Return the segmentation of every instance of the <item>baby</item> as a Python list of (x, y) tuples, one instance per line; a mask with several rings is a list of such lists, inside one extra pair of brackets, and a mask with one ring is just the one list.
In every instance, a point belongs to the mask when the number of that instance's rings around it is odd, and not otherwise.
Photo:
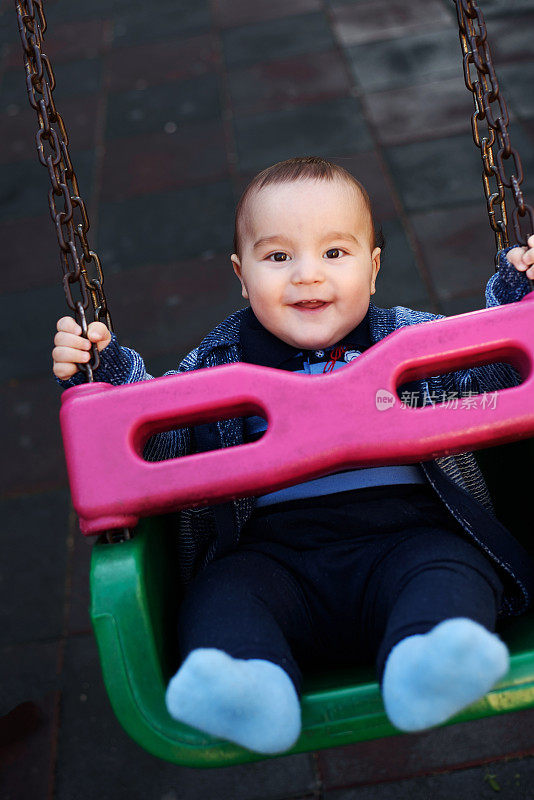
[[(410, 465), (346, 470), (257, 497), (180, 512), (180, 538), (187, 591), (179, 612), (178, 633), (182, 662), (166, 691), (166, 705), (173, 718), (262, 754), (282, 753), (295, 745), (301, 730), (302, 665), (308, 664), (354, 664), (374, 658), (387, 716), (400, 731), (422, 730), (445, 721), (489, 691), (508, 671), (508, 650), (495, 631), (497, 619), (525, 612), (534, 592), (534, 567), (527, 553), (495, 517), (485, 483), (471, 453)], [(343, 367), (373, 344), (400, 327), (438, 318), (400, 306), (381, 310), (370, 301), (380, 267), (381, 252), (366, 191), (347, 171), (319, 157), (289, 159), (262, 172), (250, 183), (238, 204), (232, 265), (249, 306), (234, 313), (212, 331), (172, 374), (239, 360), (318, 376)], [(262, 417), (248, 417), (161, 433), (148, 440), (143, 456), (152, 461), (253, 441), (267, 429)], [(454, 390), (458, 396), (516, 385), (517, 373), (506, 364), (493, 364), (412, 382), (420, 405)], [(150, 379), (139, 353), (121, 346), (103, 323), (92, 322), (87, 332), (102, 358), (94, 379), (118, 384)], [(534, 279), (534, 238), (527, 245), (500, 252), (499, 269), (489, 280), (486, 291), (488, 307), (518, 300), (529, 290), (525, 274)], [(90, 360), (90, 344), (73, 318), (59, 319), (52, 352), (54, 375), (65, 389), (85, 380), (77, 366)]]

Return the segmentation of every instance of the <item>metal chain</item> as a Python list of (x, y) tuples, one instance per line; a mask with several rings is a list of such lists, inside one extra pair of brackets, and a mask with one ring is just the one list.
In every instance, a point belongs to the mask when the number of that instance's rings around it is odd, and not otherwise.
[[(31, 106), (36, 110), (40, 126), (36, 137), (39, 159), (48, 169), (52, 185), (49, 195), (50, 212), (55, 225), (61, 253), (64, 289), (68, 306), (73, 310), (86, 338), (88, 326), (86, 313), (91, 299), (95, 321), (104, 321), (111, 332), (112, 323), (103, 288), (104, 278), (98, 254), (89, 248), (86, 236), (90, 226), (85, 204), (79, 193), (77, 181), (68, 151), (68, 138), (62, 118), (55, 107), (52, 96), (55, 79), (49, 59), (41, 50), (42, 39), (47, 27), (43, 9), (43, 0), (15, 0), (25, 64), (27, 89)], [(526, 203), (521, 189), (523, 170), (519, 154), (511, 145), (508, 128), (509, 120), (506, 104), (500, 93), (487, 39), (485, 22), (476, 0), (454, 0), (457, 10), (465, 83), (473, 95), (475, 110), (471, 118), (474, 142), (481, 151), (483, 166), (483, 181), (490, 224), (496, 238), (497, 251), (509, 245), (508, 219), (505, 198), (505, 187), (511, 190), (515, 206), (512, 212), (513, 229), (518, 243), (524, 245), (528, 234), (521, 231), (521, 220), (526, 217), (528, 233), (534, 232), (534, 209)], [(80, 365), (88, 380), (93, 381), (93, 371), (99, 366), (98, 348), (93, 344), (89, 363)], [(73, 221), (73, 207), (79, 209), (82, 220), (75, 228)], [(54, 198), (62, 196), (65, 208), (58, 211)], [(78, 285), (81, 299), (74, 299), (71, 286)], [(96, 275), (90, 278), (87, 268), (93, 262)], [(506, 174), (505, 163), (512, 158), (510, 174)], [(44, 155), (45, 142), (49, 144), (52, 154)], [(82, 253), (78, 252), (75, 237), (80, 241)], [(534, 288), (534, 281), (527, 279), (530, 289)], [(58, 125), (60, 136), (51, 125)], [(483, 121), (483, 130), (478, 126)]]
[[(506, 205), (505, 188), (510, 188), (514, 204), (512, 219), (516, 242), (526, 247), (528, 235), (534, 233), (534, 209), (525, 200), (521, 187), (523, 180), (523, 171), (519, 153), (512, 147), (508, 128), (509, 118), (506, 102), (500, 93), (499, 86), (491, 56), (484, 17), (475, 0), (454, 0), (457, 12), (460, 41), (463, 53), (463, 67), (465, 83), (473, 95), (475, 109), (471, 121), (474, 143), (481, 151), (483, 170), (482, 176), (490, 224), (495, 234), (497, 251), (509, 246), (509, 225)], [(510, 161), (510, 175), (506, 174), (505, 162)], [(526, 220), (526, 232), (521, 231), (521, 220)], [(534, 281), (527, 278), (531, 291), (534, 287)]]
[[(51, 216), (56, 227), (63, 273), (63, 285), (68, 306), (73, 311), (86, 339), (88, 330), (87, 311), (91, 300), (94, 320), (103, 321), (112, 332), (112, 323), (103, 288), (104, 278), (98, 255), (89, 246), (86, 235), (90, 226), (85, 204), (79, 193), (77, 180), (68, 151), (68, 138), (62, 118), (55, 107), (52, 95), (56, 82), (49, 59), (42, 51), (42, 39), (47, 27), (43, 9), (43, 0), (16, 0), (16, 6), (19, 30), (22, 42), (28, 95), (31, 106), (36, 110), (40, 127), (36, 135), (37, 149), (40, 162), (48, 169), (52, 185), (48, 197)], [(78, 365), (88, 381), (94, 381), (93, 373), (100, 363), (98, 347), (92, 344), (90, 362)], [(80, 210), (81, 222), (75, 225), (73, 218), (75, 208)], [(62, 197), (64, 208), (57, 210), (55, 197)], [(93, 278), (88, 273), (88, 267), (91, 263), (95, 266)], [(45, 156), (45, 142), (52, 151)], [(75, 287), (80, 291), (77, 298), (72, 295)], [(76, 236), (81, 244), (81, 254), (75, 240)], [(53, 128), (52, 124), (57, 125), (59, 133)]]

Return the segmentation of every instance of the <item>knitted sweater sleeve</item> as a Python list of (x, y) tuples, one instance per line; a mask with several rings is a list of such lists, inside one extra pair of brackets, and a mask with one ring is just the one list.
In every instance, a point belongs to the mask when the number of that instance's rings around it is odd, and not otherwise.
[[(107, 347), (100, 352), (100, 364), (94, 372), (95, 381), (108, 383), (117, 386), (155, 378), (147, 372), (142, 356), (133, 349), (119, 345), (116, 335), (112, 333), (111, 340)], [(181, 428), (177, 430), (166, 431), (157, 434), (148, 439), (143, 450), (143, 456), (148, 461), (159, 461), (185, 455), (191, 451), (191, 432), (189, 428)], [(164, 373), (164, 377), (174, 375), (196, 368), (197, 350), (194, 350), (182, 361), (177, 370), (171, 370)], [(64, 380), (54, 377), (56, 381), (62, 389), (67, 389), (85, 382), (85, 375), (79, 370), (71, 378)]]

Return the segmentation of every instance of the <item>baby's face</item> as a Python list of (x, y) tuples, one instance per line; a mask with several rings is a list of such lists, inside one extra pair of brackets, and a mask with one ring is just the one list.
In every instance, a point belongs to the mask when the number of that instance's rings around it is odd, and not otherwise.
[[(336, 179), (331, 181), (323, 180), (305, 180), (267, 186), (252, 196), (245, 215), (241, 238), (241, 259), (232, 254), (233, 269), (241, 282), (243, 298), (248, 299), (255, 315), (265, 328), (287, 343), (300, 349), (326, 348), (338, 342), (360, 323), (366, 314), (380, 264), (380, 248), (371, 249), (371, 219), (361, 195), (349, 183)], [(321, 301), (312, 308), (299, 305), (303, 301)]]

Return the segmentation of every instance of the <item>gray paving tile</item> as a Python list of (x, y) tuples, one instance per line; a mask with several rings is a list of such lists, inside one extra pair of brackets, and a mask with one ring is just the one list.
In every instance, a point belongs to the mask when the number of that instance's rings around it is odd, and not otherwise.
[(453, 8), (448, 8), (439, 0), (411, 0), (410, 4), (399, 0), (373, 0), (373, 2), (351, 4), (341, 3), (332, 3), (334, 31), (342, 45), (350, 45), (401, 37), (427, 29), (431, 26), (442, 29), (456, 26), (456, 16)]
[[(524, 711), (484, 718), (468, 722), (442, 726), (418, 733), (399, 735), (318, 752), (317, 759), (325, 793), (345, 787), (376, 787), (380, 785), (393, 787), (402, 786), (400, 782), (454, 770), (465, 770), (472, 766), (533, 753), (533, 708)], [(470, 796), (452, 791), (447, 800), (459, 797), (463, 798)]]
[(481, 197), (481, 172), (479, 151), (475, 147), (470, 135), (462, 135), (447, 138), (409, 144), (402, 146), (387, 148), (385, 153), (394, 181), (407, 209), (411, 211), (420, 211), (478, 201)]
[[(530, 120), (514, 120), (511, 124), (509, 129), (512, 145), (518, 152), (522, 161), (524, 176), (523, 190), (532, 192), (534, 188), (534, 119)], [(508, 166), (505, 172), (510, 173)]]
[(474, 800), (493, 800), (497, 796), (503, 800), (532, 800), (532, 782), (534, 778), (534, 757), (530, 756), (519, 760), (492, 763), (467, 769), (391, 783), (385, 783), (331, 791), (324, 794), (324, 800), (447, 800), (470, 797)]
[[(53, 59), (53, 68), (56, 81), (56, 85), (53, 91), (53, 96), (56, 103), (67, 97), (91, 94), (98, 91), (101, 86), (103, 67), (101, 57), (93, 57), (91, 58), (74, 59), (64, 63), (57, 59)], [(61, 114), (61, 108), (58, 104), (58, 109)]]
[(228, 79), (232, 106), (234, 113), (241, 114), (294, 106), (310, 100), (319, 101), (328, 97), (349, 93), (350, 86), (345, 67), (337, 51), (326, 51), (317, 53), (301, 55), (287, 59), (252, 65), (229, 72)]
[(213, 5), (212, 12), (216, 23), (220, 28), (225, 28), (278, 18), (317, 11), (321, 9), (321, 0), (292, 0), (288, 4), (287, 0), (256, 0), (253, 4), (246, 0), (219, 0)]
[[(532, 30), (534, 26), (534, 0), (531, 1), (532, 11), (520, 14), (507, 11), (505, 16), (492, 18), (488, 25), (488, 40), (491, 53), (498, 72), (502, 62), (528, 60), (532, 58)], [(488, 3), (484, 2), (484, 9), (486, 14), (488, 10)]]
[[(53, 746), (57, 721), (56, 717), (58, 688), (56, 673), (58, 658), (59, 641), (52, 642), (5, 646), (0, 649), (0, 716), (13, 712), (20, 715), (24, 714), (24, 723), (16, 731), (11, 713), (9, 729), (11, 741), (2, 741), (0, 756), (0, 795), (3, 800), (39, 800), (47, 797), (52, 773), (52, 762)], [(14, 711), (19, 704), (24, 704), (24, 710)], [(5, 734), (6, 719), (2, 723), (2, 734)], [(21, 734), (15, 739), (15, 732)]]
[[(17, 85), (12, 87), (15, 91), (9, 98), (15, 102), (0, 103), (0, 132), (3, 142), (3, 147), (0, 156), (0, 163), (21, 162), (25, 161), (39, 164), (36, 148), (36, 134), (39, 129), (37, 116), (31, 107), (26, 96), (20, 91), (20, 87)], [(68, 146), (75, 171), (79, 160), (78, 152), (91, 149), (94, 145), (96, 134), (95, 122), (99, 102), (97, 92), (86, 96), (70, 95), (59, 99), (56, 104), (56, 109), (62, 116), (69, 138)], [(45, 157), (54, 152), (45, 142), (43, 146)], [(54, 126), (58, 137), (61, 133), (57, 122)], [(48, 212), (48, 203), (45, 199), (45, 207)]]
[(170, 110), (163, 130), (134, 137), (122, 136), (108, 140), (102, 167), (101, 202), (120, 200), (134, 196), (147, 196), (147, 205), (150, 201), (149, 197), (184, 186), (220, 180), (228, 176), (228, 166), (223, 126), (219, 120), (183, 123), (177, 126)]
[(485, 17), (490, 18), (507, 15), (511, 13), (526, 11), (534, 9), (534, 0), (484, 0), (483, 12)]
[(163, 131), (165, 125), (170, 121), (178, 125), (185, 122), (215, 119), (220, 114), (219, 93), (217, 79), (212, 73), (173, 84), (163, 84), (145, 89), (134, 89), (111, 96), (108, 104), (105, 135), (107, 139), (125, 135), (125, 131), (130, 135)]
[(526, 119), (530, 119), (534, 118), (534, 94), (532, 87), (534, 80), (534, 61), (524, 61), (519, 64), (510, 64), (499, 66), (497, 76), (500, 86), (510, 110), (516, 114), (519, 118)]
[(174, 83), (179, 80), (190, 78), (215, 70), (216, 66), (216, 38), (211, 31), (199, 35), (183, 38), (178, 30), (176, 38), (130, 46), (117, 47), (103, 54), (102, 60), (105, 65), (105, 88), (112, 92), (127, 91), (133, 87), (138, 88), (140, 84), (147, 87), (164, 83)]
[(121, 44), (130, 44), (139, 42), (167, 38), (169, 30), (180, 30), (183, 34), (200, 32), (210, 25), (209, 3), (205, 0), (159, 0), (157, 15), (151, 6), (139, 0), (95, 0), (87, 4), (73, 3), (68, 0), (59, 0), (53, 4), (46, 3), (45, 14), (50, 27), (66, 22), (90, 19), (110, 19), (115, 21), (114, 40)]
[(150, 202), (143, 196), (112, 203), (102, 203), (98, 237), (97, 249), (110, 274), (143, 263), (165, 262), (173, 255), (181, 259), (198, 256), (206, 252), (231, 252), (233, 229), (234, 197), (230, 182), (221, 182), (213, 184), (187, 188), (152, 196)]
[(514, 130), (519, 127), (522, 131), (525, 137), (525, 141), (529, 141), (531, 144), (534, 143), (534, 120), (524, 120), (521, 122), (514, 126)]
[[(205, 258), (154, 264), (149, 262), (108, 278), (106, 292), (112, 300), (113, 321), (120, 344), (135, 348), (144, 358), (150, 373), (155, 376), (176, 368), (180, 360), (197, 345), (209, 331), (244, 303), (241, 297), (240, 285), (233, 271), (228, 255), (207, 254)], [(154, 359), (160, 357), (158, 367), (154, 367)], [(142, 317), (147, 324), (138, 324)]]
[[(5, 69), (0, 85), (0, 109), (2, 123), (2, 127), (5, 121), (5, 115), (8, 111), (8, 107), (15, 104), (19, 107), (25, 108), (27, 104), (30, 109), (24, 71), (21, 60), (21, 68), (17, 69)], [(37, 116), (32, 108), (32, 112), (37, 122)], [(8, 112), (13, 115), (13, 109)]]
[(485, 302), (484, 291), (479, 292), (471, 295), (469, 295), (453, 298), (449, 300), (444, 300), (441, 304), (442, 312), (448, 316), (458, 315), (481, 309), (485, 307)]
[(0, 543), (0, 590), (2, 598), (0, 605), (0, 643), (8, 644), (45, 640), (60, 637), (63, 626), (63, 610), (65, 595), (65, 576), (67, 561), (66, 534), (69, 502), (69, 493), (65, 491), (29, 495), (2, 501), (3, 521)]
[[(53, 20), (49, 23), (48, 16), (48, 10), (52, 5), (47, 2), (45, 11), (48, 25), (44, 38), (46, 53), (51, 62), (54, 72), (56, 66), (71, 61), (93, 60), (106, 46), (108, 36), (106, 30), (109, 24), (107, 20), (100, 17), (88, 18), (75, 18), (69, 22)], [(7, 66), (20, 70), (22, 50), (19, 36), (17, 41), (9, 49), (7, 55)]]
[(93, 3), (87, 4), (73, 4), (66, 0), (58, 0), (52, 4), (48, 3), (44, 8), (45, 16), (49, 28), (54, 27), (62, 22), (69, 22), (73, 21), (93, 19), (104, 16), (109, 18), (113, 16), (113, 5), (103, 0), (97, 0)]
[(131, 792), (133, 797), (154, 797), (150, 784), (155, 778), (155, 764), (160, 765), (128, 739), (113, 715), (103, 686), (95, 641), (92, 636), (74, 638), (68, 642), (61, 681), (62, 695), (62, 722), (58, 745), (58, 761), (57, 778), (54, 797), (62, 798), (101, 796), (108, 798), (126, 796), (127, 791)]
[(30, 701), (39, 705), (47, 703), (45, 699), (59, 689), (57, 670), (59, 639), (54, 641), (30, 642), (22, 644), (14, 642), (4, 643), (0, 646), (0, 677), (1, 681), (0, 700), (0, 716), (5, 715), (18, 704)]
[[(7, 292), (47, 285), (56, 285), (59, 289), (61, 272), (59, 250), (56, 232), (49, 214), (31, 217), (31, 224), (25, 216), (0, 223), (0, 249), (2, 265), (2, 291)], [(39, 258), (35, 257), (35, 242), (39, 242)], [(32, 235), (28, 234), (30, 224)]]
[(312, 756), (307, 754), (283, 757), (239, 766), (201, 770), (169, 764), (147, 753), (123, 731), (113, 714), (103, 685), (95, 640), (91, 637), (77, 637), (68, 641), (62, 684), (62, 723), (58, 747), (57, 783), (54, 797), (58, 800), (98, 797), (102, 800), (147, 800), (164, 798), (180, 800), (203, 800), (207, 797), (225, 800), (265, 800), (310, 794), (316, 788)]
[[(65, 462), (59, 425), (59, 398), (58, 389), (48, 365), (45, 377), (28, 380), (11, 379), (0, 386), (0, 404), (3, 409), (4, 430), (2, 456), (3, 473), (2, 490), (6, 496), (61, 489), (67, 485)], [(50, 535), (63, 535), (56, 533)]]
[[(2, 165), (2, 180), (0, 184), (0, 220), (7, 220), (42, 215), (45, 210), (49, 214), (48, 196), (51, 186), (48, 170), (39, 162), (36, 154), (34, 159), (30, 161), (24, 161)], [(93, 152), (89, 151), (82, 152), (69, 148), (71, 159), (78, 178), (79, 189), (87, 204), (90, 197), (92, 182)], [(32, 127), (29, 137), (34, 135), (34, 128)], [(65, 206), (59, 205), (60, 210)], [(35, 124), (35, 133), (38, 128)]]
[(71, 511), (71, 540), (68, 548), (72, 548), (71, 555), (71, 576), (70, 580), (66, 622), (69, 635), (89, 634), (92, 630), (89, 610), (90, 606), (90, 587), (89, 583), (90, 575), (91, 554), (94, 543), (95, 537), (87, 537), (81, 534), (75, 513)]
[[(57, 319), (66, 314), (72, 315), (67, 306), (59, 278), (57, 285), (0, 295), (0, 335), (3, 339), (4, 343), (0, 357), (0, 368), (3, 378), (28, 378), (38, 375), (50, 375), (52, 363), (51, 354)], [(31, 319), (31, 335), (29, 335), (29, 323)]]
[(20, 36), (18, 28), (16, 13), (12, 13), (12, 8), (4, 3), (0, 9), (0, 45), (12, 42), (20, 44)]
[(425, 83), (451, 77), (463, 77), (461, 62), (461, 50), (457, 31), (451, 27), (444, 30), (429, 30), (396, 39), (352, 46), (345, 48), (355, 79), (364, 92), (372, 92), (396, 88), (417, 83)]
[(158, 4), (157, 14), (150, 4), (142, 3), (130, 4), (121, 0), (115, 7), (114, 42), (118, 45), (134, 44), (160, 40), (167, 38), (170, 31), (173, 35), (177, 32), (184, 36), (205, 32), (210, 27), (211, 21), (209, 4), (208, 0), (176, 0), (166, 0)]
[(368, 115), (375, 128), (380, 142), (386, 146), (406, 143), (412, 141), (437, 138), (442, 139), (446, 136), (462, 133), (471, 133), (470, 119), (473, 112), (473, 102), (471, 94), (466, 90), (464, 83), (455, 78), (368, 94), (365, 99), (365, 103)]
[(320, 13), (311, 13), (246, 25), (222, 32), (222, 40), (226, 64), (229, 69), (254, 63), (287, 58), (305, 53), (313, 53), (333, 48), (334, 41), (325, 16)]
[[(66, 63), (53, 61), (53, 68), (56, 84), (53, 90), (53, 98), (59, 112), (63, 115), (63, 110), (59, 103), (65, 98), (82, 94), (91, 94), (99, 89), (101, 84), (102, 68), (101, 59), (92, 57), (81, 60), (73, 60)], [(27, 91), (24, 67), (22, 60), (22, 48), (21, 46), (20, 66), (5, 71), (0, 86), (0, 109), (12, 104), (22, 104), (23, 108), (31, 109), (37, 127), (37, 114), (30, 105)]]
[(384, 220), (383, 227), (386, 245), (381, 260), (381, 266), (376, 283), (376, 292), (372, 297), (372, 301), (376, 306), (388, 308), (397, 305), (405, 306), (420, 310), (436, 313), (423, 280), (418, 270), (414, 254), (400, 220)]
[(321, 103), (304, 106), (292, 109), (266, 113), (235, 119), (235, 126), (240, 170), (259, 170), (275, 162), (297, 155), (339, 156), (371, 148), (371, 140), (366, 124), (361, 115), (360, 106), (356, 98), (342, 97)]
[(459, 295), (470, 295), (483, 290), (494, 271), (495, 240), (489, 225), (484, 204), (480, 203), (471, 206), (442, 210), (436, 210), (411, 216), (411, 221), (437, 292), (441, 300), (448, 300)]

